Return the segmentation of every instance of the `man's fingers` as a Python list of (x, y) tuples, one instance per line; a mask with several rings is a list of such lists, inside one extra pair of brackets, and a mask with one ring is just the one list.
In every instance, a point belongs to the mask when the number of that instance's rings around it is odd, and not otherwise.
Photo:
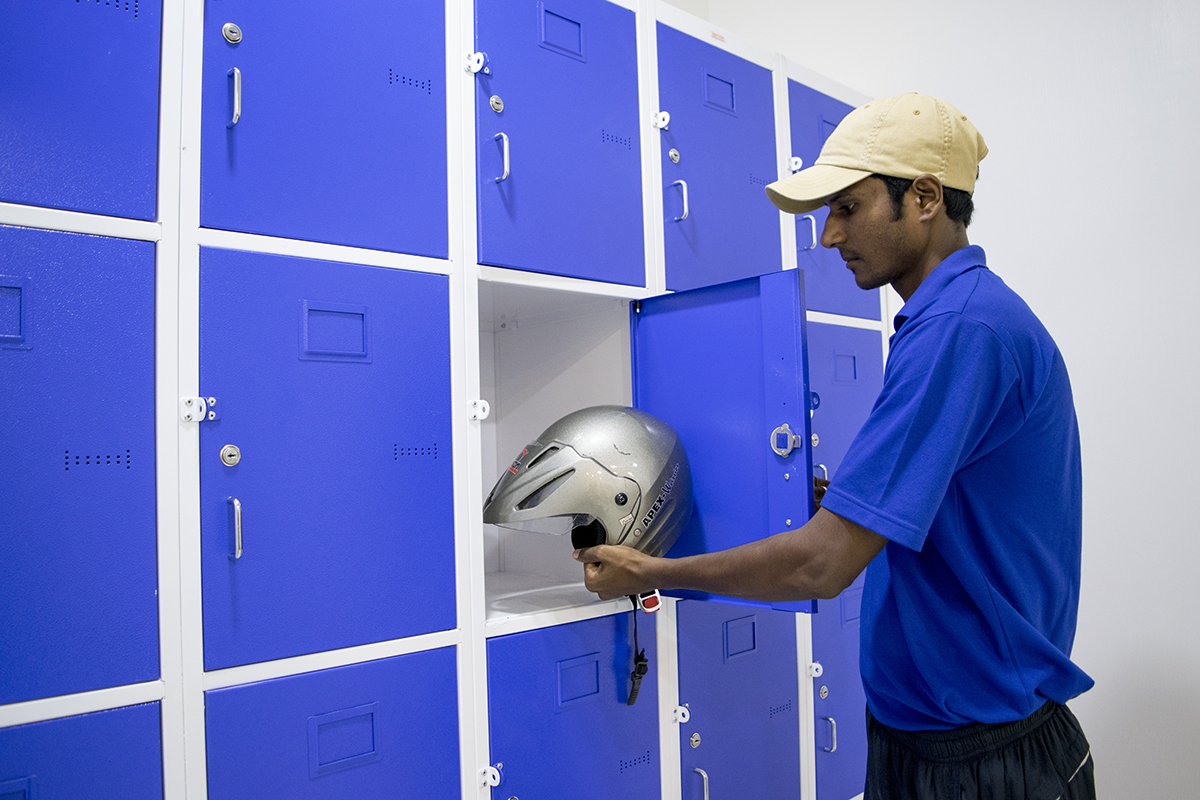
[(601, 559), (598, 552), (598, 547), (591, 547), (587, 548), (574, 550), (573, 556), (576, 560), (585, 563), (601, 563)]

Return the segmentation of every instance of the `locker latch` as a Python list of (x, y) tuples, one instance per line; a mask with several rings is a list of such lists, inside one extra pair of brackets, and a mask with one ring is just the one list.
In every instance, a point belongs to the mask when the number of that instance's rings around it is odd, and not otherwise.
[[(500, 785), (501, 781), (501, 772), (497, 767), (491, 766), (487, 766), (480, 770), (481, 785), (488, 787), (495, 787)], [(502, 767), (503, 763), (497, 766)]]
[(823, 673), (823, 666), (818, 662), (813, 662), (809, 664), (807, 672), (809, 677), (812, 678), (820, 677)]
[(653, 127), (661, 130), (665, 130), (668, 128), (670, 120), (670, 113), (665, 111), (660, 111), (653, 115), (651, 123)]
[(487, 54), (483, 52), (475, 52), (467, 55), (465, 67), (466, 71), (475, 74), (481, 72), (490, 75), (489, 60)]
[(179, 404), (180, 418), (182, 422), (195, 422), (214, 421), (220, 419), (220, 413), (218, 409), (218, 400), (214, 397), (182, 397)]
[(776, 454), (782, 457), (787, 457), (793, 450), (802, 446), (802, 440), (800, 436), (793, 431), (786, 422), (772, 431), (770, 440), (771, 448)]

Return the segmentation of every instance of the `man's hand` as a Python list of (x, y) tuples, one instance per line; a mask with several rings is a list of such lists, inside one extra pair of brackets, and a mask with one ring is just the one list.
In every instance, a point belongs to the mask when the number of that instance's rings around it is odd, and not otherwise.
[(629, 547), (605, 545), (600, 545), (574, 551), (573, 558), (583, 563), (585, 584), (588, 590), (597, 593), (602, 601), (649, 591), (659, 588), (647, 574), (652, 562), (658, 560)]
[(813, 476), (815, 509), (818, 510), (821, 508), (821, 504), (827, 489), (830, 484), (830, 480), (814, 477)]

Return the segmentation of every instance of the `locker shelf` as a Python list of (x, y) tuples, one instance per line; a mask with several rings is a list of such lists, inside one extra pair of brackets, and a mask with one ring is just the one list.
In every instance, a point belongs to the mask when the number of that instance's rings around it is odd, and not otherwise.
[(486, 574), (486, 624), (489, 637), (630, 611), (630, 602), (624, 599), (602, 601), (584, 587), (582, 580), (572, 581), (529, 574), (510, 572), (499, 572)]

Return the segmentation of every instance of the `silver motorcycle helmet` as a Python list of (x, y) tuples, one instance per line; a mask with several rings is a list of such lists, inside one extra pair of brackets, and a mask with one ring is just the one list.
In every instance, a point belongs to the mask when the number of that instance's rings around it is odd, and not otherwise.
[(508, 528), (570, 536), (575, 549), (601, 544), (624, 545), (657, 557), (667, 552), (679, 536), (692, 511), (692, 484), (687, 456), (675, 430), (657, 417), (636, 409), (617, 406), (596, 406), (573, 412), (554, 423), (523, 449), (501, 476), (484, 504), (484, 522)]

